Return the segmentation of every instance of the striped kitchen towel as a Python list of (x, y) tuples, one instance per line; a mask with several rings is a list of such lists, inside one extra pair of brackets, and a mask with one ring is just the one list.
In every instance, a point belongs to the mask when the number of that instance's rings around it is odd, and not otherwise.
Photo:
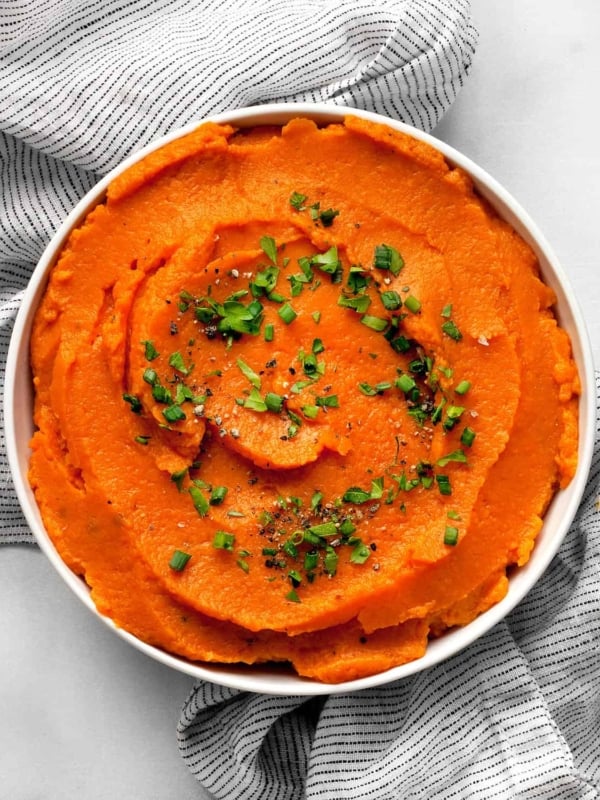
[[(217, 800), (532, 800), (597, 800), (600, 796), (600, 430), (598, 424), (593, 463), (582, 505), (567, 537), (544, 577), (505, 620), (460, 654), (428, 670), (393, 684), (356, 693), (316, 697), (274, 697), (251, 694), (203, 683), (196, 685), (184, 706), (178, 728), (180, 754), (201, 783)], [(596, 384), (600, 397), (600, 373)]]
[[(136, 150), (168, 132), (207, 115), (232, 108), (276, 101), (328, 102), (379, 112), (429, 131), (452, 103), (472, 62), (477, 35), (471, 21), (469, 0), (202, 0), (31, 0), (26, 2), (0, 2), (0, 385), (4, 386), (4, 367), (10, 334), (22, 292), (34, 266), (59, 223), (100, 176)], [(20, 511), (7, 467), (2, 419), (0, 423), (0, 542), (34, 542)]]

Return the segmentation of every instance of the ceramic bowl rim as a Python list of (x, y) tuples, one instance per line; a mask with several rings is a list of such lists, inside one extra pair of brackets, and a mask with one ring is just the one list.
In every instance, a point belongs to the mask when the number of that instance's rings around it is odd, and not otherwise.
[[(4, 398), (6, 448), (12, 477), (21, 507), (38, 544), (62, 579), (93, 614), (136, 648), (163, 664), (196, 678), (239, 690), (274, 695), (316, 695), (356, 691), (390, 683), (436, 665), (460, 652), (499, 622), (518, 604), (544, 573), (564, 538), (581, 502), (592, 458), (596, 415), (594, 366), (587, 329), (577, 300), (568, 279), (549, 244), (529, 215), (509, 192), (484, 170), (455, 148), (409, 125), (371, 112), (321, 103), (278, 103), (233, 110), (196, 120), (158, 139), (134, 153), (106, 175), (79, 201), (57, 230), (41, 257), (24, 292), (11, 337), (7, 359)], [(508, 594), (504, 599), (464, 627), (451, 630), (432, 642), (422, 658), (375, 675), (338, 684), (327, 684), (300, 677), (276, 665), (238, 666), (191, 662), (146, 643), (119, 627), (96, 610), (85, 582), (74, 574), (61, 559), (44, 528), (33, 493), (27, 480), (30, 436), (33, 430), (31, 415), (32, 391), (28, 363), (29, 334), (33, 317), (46, 285), (48, 275), (69, 233), (104, 196), (109, 183), (124, 170), (158, 148), (188, 133), (204, 122), (228, 123), (238, 127), (285, 123), (294, 117), (307, 116), (322, 124), (342, 121), (348, 114), (381, 123), (428, 143), (443, 154), (448, 162), (463, 169), (471, 176), (478, 191), (531, 244), (539, 258), (543, 277), (557, 293), (557, 317), (570, 334), (581, 378), (579, 462), (577, 473), (568, 488), (560, 491), (551, 504), (530, 562), (512, 574)]]

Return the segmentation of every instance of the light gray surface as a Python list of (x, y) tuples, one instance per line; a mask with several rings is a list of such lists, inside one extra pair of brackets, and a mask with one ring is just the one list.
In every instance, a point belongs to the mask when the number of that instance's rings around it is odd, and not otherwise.
[[(191, 685), (191, 679), (157, 664), (130, 647), (94, 618), (66, 588), (42, 554), (32, 547), (5, 546), (0, 549), (0, 800), (114, 800), (185, 800), (206, 797), (178, 756), (174, 731), (180, 708)], [(434, 134), (465, 153), (500, 181), (530, 213), (553, 246), (580, 300), (589, 329), (596, 363), (600, 363), (600, 270), (597, 266), (600, 234), (600, 158), (596, 136), (600, 119), (597, 102), (600, 56), (595, 34), (600, 28), (600, 5), (594, 0), (565, 4), (556, 0), (472, 0), (480, 38), (473, 71), (456, 103)]]

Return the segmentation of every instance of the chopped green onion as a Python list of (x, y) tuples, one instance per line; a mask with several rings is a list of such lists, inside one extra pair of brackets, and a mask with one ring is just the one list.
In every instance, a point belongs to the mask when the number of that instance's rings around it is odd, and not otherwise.
[(319, 324), (321, 317), (321, 312), (319, 311), (315, 311), (311, 314), (313, 321), (317, 324)]
[(258, 389), (262, 388), (261, 387), (261, 379), (259, 375), (247, 364), (240, 358), (237, 358), (236, 363), (238, 367), (242, 373), (249, 381), (252, 385)]
[(407, 374), (401, 374), (395, 381), (395, 386), (399, 389), (406, 394), (416, 388), (417, 384), (413, 378)]
[(451, 526), (446, 526), (444, 536), (444, 544), (452, 546), (456, 545), (458, 540), (458, 528)]
[(132, 394), (124, 393), (122, 396), (123, 400), (129, 404), (133, 413), (140, 414), (143, 408), (142, 404), (140, 400), (137, 396)]
[(316, 397), (315, 402), (317, 406), (322, 407), (336, 408), (339, 407), (339, 400), (337, 395), (328, 395), (324, 396), (320, 396)]
[(389, 290), (384, 292), (380, 295), (382, 302), (385, 308), (392, 311), (397, 310), (401, 307), (402, 303), (400, 296), (397, 292), (393, 290)]
[(387, 319), (382, 318), (375, 316), (365, 314), (361, 319), (362, 324), (377, 332), (382, 332), (387, 328), (389, 323)]
[(462, 340), (462, 334), (456, 325), (452, 320), (448, 320), (447, 322), (443, 323), (441, 327), (443, 332), (447, 334), (451, 338), (456, 341)]
[(146, 368), (143, 374), (143, 380), (147, 383), (152, 386), (157, 382), (158, 378), (157, 372), (152, 368)]
[(301, 602), (300, 598), (295, 589), (292, 588), (285, 596), (285, 599), (290, 600), (288, 601), (293, 602), (300, 603)]
[(282, 549), (285, 554), (291, 556), (289, 557), (296, 558), (298, 555), (298, 551), (296, 543), (293, 540), (289, 539), (284, 542)]
[(264, 332), (264, 338), (265, 342), (272, 342), (274, 338), (274, 326), (271, 322), (265, 325)]
[(446, 413), (448, 417), (455, 420), (460, 418), (464, 412), (466, 408), (459, 406), (453, 405), (449, 405), (446, 410)]
[(383, 495), (383, 485), (384, 481), (383, 477), (378, 477), (380, 478), (373, 479), (371, 486), (370, 499), (380, 499)]
[(448, 304), (443, 307), (443, 308), (441, 312), (441, 316), (447, 319), (451, 317), (452, 313), (452, 304)]
[(465, 395), (469, 390), (472, 384), (467, 380), (461, 380), (455, 388), (455, 392), (460, 395)]
[(176, 404), (172, 404), (163, 410), (162, 413), (165, 418), (168, 422), (175, 422), (180, 421), (186, 419), (186, 414), (180, 406)]
[(305, 354), (302, 350), (299, 355), (299, 359), (302, 364), (303, 370), (308, 376), (313, 376), (317, 372), (318, 364), (316, 357), (314, 354), (315, 353)]
[(325, 572), (331, 576), (335, 575), (337, 570), (338, 560), (338, 555), (332, 547), (328, 546), (323, 560), (324, 568)]
[(369, 396), (374, 396), (378, 394), (377, 390), (372, 386), (366, 382), (362, 382), (358, 384), (359, 389), (364, 395)]
[(421, 309), (421, 304), (419, 300), (412, 295), (405, 298), (404, 303), (405, 307), (412, 313), (418, 313)]
[(299, 193), (294, 191), (290, 197), (289, 201), (291, 206), (295, 209), (299, 211), (304, 210), (303, 204), (307, 199), (307, 195)]
[(329, 522), (320, 523), (309, 527), (309, 531), (314, 534), (320, 537), (328, 537), (336, 535), (338, 531), (336, 524), (331, 521), (327, 521)]
[(313, 256), (310, 260), (311, 265), (316, 266), (322, 271), (334, 276), (339, 272), (341, 265), (339, 260), (337, 246), (333, 246), (324, 253)]
[(393, 275), (398, 275), (404, 265), (404, 262), (399, 252), (394, 248), (386, 244), (376, 245), (374, 256), (374, 267), (378, 269), (391, 271)]
[(293, 423), (299, 427), (302, 425), (302, 420), (299, 416), (289, 409), (287, 409), (287, 413), (290, 419)]
[(318, 565), (319, 558), (317, 552), (310, 551), (305, 554), (304, 559), (303, 567), (306, 572), (310, 572), (315, 569)]
[(362, 504), (371, 500), (371, 494), (359, 487), (349, 487), (344, 493), (341, 500), (344, 502), (356, 504)]
[(473, 443), (476, 436), (475, 432), (470, 428), (466, 427), (462, 432), (460, 439), (461, 443), (468, 447), (471, 447)]
[(282, 410), (283, 406), (284, 399), (282, 396), (272, 392), (268, 392), (265, 396), (264, 400), (267, 410), (274, 413), (278, 413)]
[(281, 303), (285, 302), (286, 298), (285, 296), (277, 292), (273, 292), (268, 293), (268, 298), (272, 301), (277, 303)]
[(311, 264), (311, 259), (304, 256), (297, 259), (300, 268), (307, 282), (311, 282), (313, 279), (313, 272)]
[(157, 358), (159, 354), (154, 345), (152, 341), (147, 340), (141, 343), (144, 345), (145, 355), (146, 360), (151, 361)]
[(155, 383), (152, 388), (152, 395), (154, 399), (158, 402), (166, 404), (172, 404), (172, 397), (171, 393), (167, 388), (162, 386), (161, 384)]
[(279, 316), (286, 325), (289, 324), (295, 320), (297, 316), (297, 312), (293, 308), (289, 302), (286, 302), (278, 311)]
[(436, 475), (436, 480), (440, 494), (448, 496), (452, 494), (452, 490), (449, 478), (447, 475), (440, 474)]
[(330, 209), (324, 210), (319, 213), (319, 218), (324, 227), (330, 227), (332, 224), (335, 217), (340, 214), (339, 210), (335, 210), (331, 208)]
[(349, 297), (345, 295), (340, 295), (337, 304), (342, 307), (351, 309), (360, 313), (364, 313), (371, 304), (371, 298), (366, 294), (361, 294)]
[(347, 283), (348, 288), (355, 294), (361, 292), (368, 287), (370, 280), (369, 276), (365, 272), (364, 268), (360, 265), (352, 265), (350, 268)]
[(146, 435), (138, 435), (134, 437), (134, 441), (139, 444), (144, 445), (148, 445), (149, 442), (151, 437)]
[(183, 491), (183, 481), (185, 477), (188, 473), (188, 469), (187, 467), (170, 475), (170, 477), (172, 482), (176, 484), (179, 492)]
[(366, 382), (362, 382), (358, 384), (359, 389), (364, 395), (369, 396), (373, 396), (383, 394), (383, 392), (391, 388), (392, 386), (391, 382), (386, 381), (382, 381), (373, 386)]
[(175, 571), (182, 571), (190, 559), (192, 555), (180, 550), (175, 550), (173, 554), (169, 563), (169, 567)]
[(314, 379), (307, 380), (303, 380), (294, 382), (290, 388), (290, 391), (295, 394), (299, 394), (303, 389), (314, 384)]
[(290, 570), (288, 573), (288, 577), (294, 587), (295, 588), (301, 584), (302, 578), (301, 574), (296, 570)]
[(267, 411), (267, 406), (265, 400), (261, 396), (257, 388), (253, 387), (248, 396), (242, 402), (244, 407), (254, 411), (261, 412)]
[(231, 533), (221, 530), (215, 532), (213, 540), (213, 547), (216, 549), (223, 549), (229, 551), (233, 551), (235, 540), (235, 535)]
[(323, 493), (319, 491), (315, 491), (312, 496), (310, 506), (311, 504), (311, 510), (315, 511), (320, 505), (323, 498)]
[(210, 505), (217, 505), (221, 504), (224, 500), (228, 492), (228, 488), (225, 486), (217, 486), (212, 489), (209, 501)]
[(427, 419), (427, 412), (420, 407), (416, 406), (408, 409), (408, 415), (414, 419), (419, 426), (423, 426)]
[(389, 339), (389, 343), (393, 350), (398, 353), (405, 353), (411, 349), (412, 345), (409, 339), (402, 335), (394, 338)]
[(254, 280), (249, 284), (253, 297), (260, 297), (264, 294), (268, 295), (270, 299), (274, 299), (273, 295), (277, 282), (280, 271), (278, 267), (274, 265), (269, 265), (263, 270), (257, 273)]
[(311, 349), (313, 354), (317, 355), (325, 350), (325, 346), (320, 338), (314, 338)]
[(362, 542), (360, 540), (354, 547), (350, 556), (350, 562), (356, 564), (364, 564), (370, 556), (371, 552), (370, 548)]
[(178, 351), (170, 355), (168, 363), (172, 367), (179, 372), (184, 375), (188, 375), (191, 371), (194, 365), (186, 366), (183, 357)]
[(445, 467), (449, 462), (467, 463), (467, 459), (465, 453), (460, 449), (458, 449), (437, 460), (436, 464), (441, 467)]
[(298, 274), (296, 275), (291, 275), (287, 278), (290, 283), (291, 289), (291, 294), (293, 298), (301, 294), (304, 286), (310, 282), (310, 278), (303, 274)]
[(261, 248), (267, 257), (271, 260), (274, 265), (276, 265), (277, 259), (277, 247), (275, 241), (272, 237), (268, 236), (262, 236), (259, 243)]
[(194, 506), (199, 516), (204, 517), (208, 513), (209, 507), (208, 501), (204, 495), (197, 486), (190, 486), (188, 489), (190, 495)]
[(318, 415), (319, 407), (315, 405), (305, 405), (301, 409), (306, 418), (311, 419), (316, 419), (317, 415)]

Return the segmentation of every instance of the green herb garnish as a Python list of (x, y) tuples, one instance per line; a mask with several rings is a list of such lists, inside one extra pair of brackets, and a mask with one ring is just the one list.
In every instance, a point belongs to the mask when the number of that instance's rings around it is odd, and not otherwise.
[(215, 533), (212, 544), (215, 549), (221, 549), (229, 551), (234, 551), (235, 535), (231, 533), (221, 530), (217, 530)]
[(398, 275), (404, 265), (404, 262), (399, 252), (394, 248), (386, 244), (376, 245), (374, 256), (374, 267), (378, 269), (391, 271), (394, 276)]
[(125, 393), (122, 396), (123, 400), (129, 404), (133, 413), (140, 414), (143, 407), (141, 401), (136, 395)]
[(448, 320), (447, 322), (443, 323), (441, 327), (442, 331), (452, 339), (458, 341), (462, 339), (462, 334), (456, 325), (452, 320)]
[(228, 492), (228, 488), (225, 486), (217, 486), (212, 489), (209, 501), (210, 505), (220, 505), (224, 500)]
[(296, 319), (298, 315), (289, 302), (286, 302), (278, 311), (278, 313), (283, 322), (288, 325)]
[(180, 550), (175, 550), (173, 554), (169, 563), (169, 567), (175, 571), (179, 572), (183, 570), (190, 559), (192, 555)]
[(147, 340), (141, 343), (144, 345), (145, 355), (146, 360), (151, 361), (157, 358), (159, 354), (154, 345), (152, 341)]
[(261, 387), (261, 379), (259, 375), (245, 362), (241, 358), (237, 358), (236, 363), (238, 367), (242, 373), (249, 381), (252, 385), (258, 389), (262, 388)]
[(452, 546), (456, 545), (458, 540), (458, 528), (451, 526), (446, 526), (444, 536), (444, 544)]
[(262, 236), (259, 243), (261, 248), (265, 254), (271, 261), (275, 266), (277, 262), (277, 246), (274, 239), (269, 236)]

